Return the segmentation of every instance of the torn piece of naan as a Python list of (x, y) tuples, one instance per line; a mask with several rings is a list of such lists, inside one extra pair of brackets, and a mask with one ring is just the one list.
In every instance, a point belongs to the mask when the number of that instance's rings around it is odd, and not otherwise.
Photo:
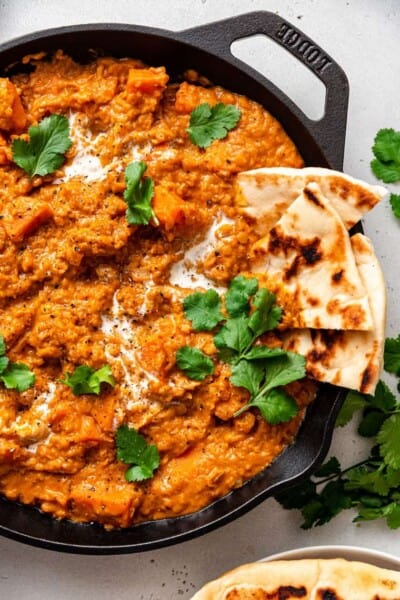
[(207, 583), (190, 600), (296, 600), (400, 600), (400, 572), (357, 561), (349, 561), (341, 558), (319, 559), (306, 558), (297, 560), (281, 560), (251, 563), (242, 565)]
[(317, 184), (311, 182), (290, 206), (270, 232), (253, 246), (253, 258), (251, 270), (265, 277), (267, 285), (277, 296), (277, 302), (284, 310), (284, 327), (301, 328), (350, 330), (372, 330), (373, 324), (367, 291), (358, 272), (348, 233), (339, 215), (322, 193)]
[(348, 230), (353, 226), (387, 194), (387, 190), (383, 186), (372, 185), (337, 171), (316, 167), (308, 167), (301, 169), (282, 167), (262, 168), (244, 172), (238, 174), (236, 186), (236, 201), (244, 214), (254, 219), (254, 228), (257, 233), (264, 234), (272, 228), (290, 205), (299, 195), (307, 184), (311, 182), (317, 182), (323, 194), (330, 202), (341, 217)]
[(378, 260), (375, 254), (371, 241), (362, 234), (356, 234), (351, 239), (352, 246), (360, 276), (368, 292), (374, 325), (372, 331), (336, 331), (301, 329), (288, 331), (283, 334), (283, 341), (285, 349), (302, 354), (306, 359), (307, 374), (317, 380), (356, 390), (368, 394), (373, 394), (382, 372), (386, 317), (386, 293), (384, 277)]

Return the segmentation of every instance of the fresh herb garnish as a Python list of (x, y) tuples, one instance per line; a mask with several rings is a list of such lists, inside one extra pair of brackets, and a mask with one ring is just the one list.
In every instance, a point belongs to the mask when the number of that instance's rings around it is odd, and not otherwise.
[(192, 326), (195, 331), (207, 331), (211, 330), (224, 319), (224, 317), (221, 312), (222, 303), (219, 294), (214, 290), (211, 289), (203, 293), (199, 292), (190, 295), (185, 298), (183, 304), (186, 318), (192, 321)]
[(202, 103), (191, 112), (189, 128), (187, 129), (191, 142), (201, 148), (208, 148), (214, 140), (222, 139), (226, 137), (229, 131), (233, 129), (237, 124), (241, 116), (241, 111), (236, 106), (222, 103), (218, 103), (211, 107), (208, 103)]
[[(345, 509), (354, 508), (358, 512), (353, 522), (358, 522), (385, 518), (389, 528), (395, 529), (400, 527), (400, 403), (386, 384), (380, 380), (373, 396), (350, 391), (347, 396), (336, 421), (337, 426), (348, 424), (356, 412), (362, 411), (358, 429), (359, 435), (371, 439), (371, 447), (369, 456), (356, 464), (343, 469), (336, 457), (331, 457), (312, 477), (276, 497), (283, 507), (288, 509), (295, 508), (300, 510), (303, 517), (302, 528), (306, 529), (325, 524)], [(400, 336), (386, 341), (384, 361), (385, 369), (400, 376)]]
[(388, 372), (400, 376), (400, 335), (398, 335), (397, 338), (388, 338), (385, 340), (384, 359), (384, 369)]
[(184, 346), (179, 349), (176, 354), (176, 361), (179, 368), (190, 378), (197, 381), (201, 381), (205, 379), (206, 376), (214, 372), (214, 364), (212, 360), (200, 350), (200, 349), (188, 346)]
[(400, 180), (400, 132), (390, 129), (380, 129), (376, 135), (372, 149), (375, 157), (371, 162), (371, 168), (376, 177), (386, 183), (392, 183)]
[(154, 194), (154, 183), (152, 178), (143, 176), (147, 168), (146, 162), (141, 161), (136, 162), (132, 162), (125, 168), (125, 176), (126, 188), (124, 192), (124, 198), (128, 206), (126, 213), (127, 222), (131, 225), (144, 225), (149, 223), (151, 219), (158, 225), (158, 221), (153, 210), (151, 202)]
[(11, 362), (6, 355), (6, 345), (3, 336), (0, 334), (0, 380), (7, 389), (14, 389), (20, 392), (25, 391), (33, 385), (35, 381), (35, 375), (26, 364)]
[(394, 215), (398, 218), (400, 218), (400, 194), (394, 194), (392, 193), (389, 198), (390, 204)]
[[(274, 425), (282, 422), (286, 422), (296, 416), (298, 409), (296, 401), (281, 387), (305, 376), (305, 358), (292, 352), (285, 352), (279, 356), (269, 358), (265, 366), (260, 369), (261, 377), (254, 378), (249, 386), (249, 366), (257, 369), (258, 365), (243, 359), (232, 368), (232, 376), (231, 380), (236, 386), (246, 388), (250, 393), (250, 399), (246, 405), (236, 412), (235, 417), (251, 407), (257, 407), (267, 422)], [(243, 363), (247, 363), (245, 372), (243, 374)]]
[(153, 477), (155, 469), (157, 469), (160, 463), (159, 453), (155, 445), (147, 443), (146, 439), (133, 428), (131, 428), (126, 425), (123, 425), (118, 428), (116, 435), (117, 459), (125, 464), (132, 465), (125, 471), (125, 479), (128, 481), (141, 481)]
[[(226, 317), (222, 312), (222, 300), (216, 291), (197, 292), (186, 297), (184, 304), (185, 317), (191, 320), (195, 331), (209, 331), (219, 326), (213, 337), (220, 359), (231, 364), (231, 375), (230, 380), (233, 385), (247, 389), (250, 394), (249, 402), (234, 414), (236, 416), (253, 407), (258, 408), (267, 422), (274, 424), (288, 421), (298, 413), (297, 403), (282, 387), (305, 376), (305, 358), (277, 347), (270, 347), (256, 343), (263, 334), (274, 329), (280, 321), (282, 312), (275, 302), (275, 296), (266, 289), (259, 289), (257, 279), (240, 275), (232, 280), (224, 299)], [(202, 380), (214, 371), (212, 361), (198, 350), (187, 346), (177, 351), (177, 364), (191, 379)], [(182, 362), (182, 355), (186, 359), (187, 365)], [(193, 364), (195, 357), (197, 362)]]
[(29, 174), (31, 178), (35, 175), (43, 176), (54, 172), (62, 165), (65, 159), (65, 154), (72, 145), (72, 141), (69, 136), (69, 123), (67, 118), (62, 115), (54, 114), (44, 118), (37, 126), (32, 126), (27, 130), (31, 140), (28, 142), (22, 139), (15, 139), (12, 144), (13, 161)]
[(113, 387), (115, 382), (110, 366), (107, 364), (97, 370), (85, 365), (78, 366), (72, 374), (68, 373), (65, 373), (65, 378), (60, 380), (60, 382), (72, 388), (74, 395), (91, 394), (99, 395), (101, 391), (101, 384), (106, 383)]

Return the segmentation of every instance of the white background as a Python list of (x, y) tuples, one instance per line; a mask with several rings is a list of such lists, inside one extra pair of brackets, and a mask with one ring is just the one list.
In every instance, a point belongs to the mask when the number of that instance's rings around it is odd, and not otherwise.
[[(32, 31), (60, 25), (95, 22), (123, 22), (178, 30), (250, 11), (263, 9), (276, 12), (301, 29), (324, 48), (344, 68), (350, 83), (350, 100), (344, 171), (374, 183), (369, 166), (374, 135), (380, 127), (400, 128), (400, 6), (399, 0), (158, 0), (0, 0), (0, 43)], [(203, 582), (238, 564), (254, 560), (287, 549), (320, 544), (357, 545), (391, 552), (400, 557), (400, 532), (388, 530), (384, 523), (378, 522), (357, 526), (351, 523), (352, 513), (348, 510), (328, 525), (306, 532), (299, 528), (301, 521), (298, 513), (285, 511), (271, 499), (234, 522), (204, 536), (176, 546), (142, 554), (97, 557), (62, 554), (27, 546), (4, 538), (0, 539), (0, 598), (11, 600), (86, 600), (90, 595), (99, 600), (113, 599), (152, 600), (188, 599)], [(282, 57), (282, 67), (276, 68), (275, 51), (261, 39), (244, 42), (234, 50), (254, 66), (268, 75), (311, 115), (321, 113), (322, 101), (321, 87), (301, 68)], [(400, 225), (393, 216), (386, 200), (365, 219), (366, 233), (372, 238), (386, 274), (389, 298), (388, 315), (388, 335), (400, 333), (399, 280)], [(332, 451), (349, 464), (362, 455), (362, 444), (350, 426), (335, 433)]]

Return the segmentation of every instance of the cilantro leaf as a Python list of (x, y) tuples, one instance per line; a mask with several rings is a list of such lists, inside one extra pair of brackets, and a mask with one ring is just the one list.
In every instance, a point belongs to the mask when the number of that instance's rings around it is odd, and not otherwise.
[(27, 365), (20, 363), (9, 362), (6, 369), (0, 374), (0, 382), (1, 380), (7, 389), (15, 389), (20, 392), (25, 391), (33, 385), (35, 381), (35, 375), (29, 368)]
[(355, 412), (363, 408), (367, 405), (367, 399), (365, 395), (355, 391), (349, 391), (346, 396), (345, 400), (336, 419), (335, 427), (340, 427), (344, 426), (349, 423), (352, 419)]
[(340, 473), (341, 469), (340, 463), (336, 457), (332, 456), (329, 460), (320, 467), (315, 473), (315, 477), (320, 478), (326, 477), (331, 475)]
[(372, 149), (375, 156), (382, 162), (388, 162), (392, 161), (400, 163), (400, 132), (395, 131), (393, 128), (388, 128), (384, 129), (380, 129), (376, 135)]
[(214, 344), (219, 349), (225, 349), (227, 348), (234, 351), (239, 355), (246, 350), (253, 340), (253, 336), (248, 324), (248, 318), (244, 316), (232, 318), (225, 323), (214, 337)]
[(224, 317), (221, 312), (221, 299), (218, 293), (215, 290), (211, 289), (204, 292), (198, 292), (188, 295), (183, 302), (184, 310), (186, 318), (192, 321), (192, 326), (195, 331), (206, 331), (211, 330), (224, 319)]
[(156, 446), (152, 444), (149, 445), (144, 437), (137, 432), (134, 428), (131, 428), (126, 425), (123, 425), (118, 428), (116, 435), (117, 459), (125, 464), (131, 465), (127, 470), (124, 477), (128, 481), (139, 481), (151, 478), (158, 467), (160, 463), (160, 457)]
[(244, 358), (248, 361), (255, 360), (269, 359), (278, 356), (284, 356), (288, 353), (283, 348), (277, 347), (270, 347), (263, 345), (254, 346), (244, 354)]
[(386, 372), (397, 374), (395, 375), (400, 375), (400, 335), (395, 338), (388, 338), (385, 340), (384, 357), (384, 368)]
[(386, 521), (390, 529), (396, 529), (400, 527), (400, 504), (393, 502), (386, 507), (385, 513)]
[(176, 361), (178, 366), (188, 377), (197, 381), (201, 381), (214, 372), (214, 364), (212, 360), (199, 349), (189, 346), (182, 346), (176, 353)]
[(357, 490), (361, 489), (383, 496), (388, 494), (390, 487), (382, 470), (379, 469), (375, 470), (371, 470), (365, 466), (361, 466), (348, 470), (347, 475), (348, 481), (345, 482), (345, 490)]
[(370, 410), (365, 412), (357, 430), (358, 434), (363, 437), (372, 437), (376, 436), (386, 418), (385, 414), (380, 411), (374, 410)]
[(128, 206), (126, 213), (127, 222), (131, 225), (144, 225), (149, 223), (151, 219), (158, 223), (152, 207), (151, 201), (154, 194), (154, 184), (153, 179), (143, 176), (147, 168), (146, 162), (141, 161), (136, 162), (132, 162), (125, 168), (125, 176), (126, 188), (124, 192), (124, 198)]
[(291, 487), (289, 493), (287, 491), (278, 493), (275, 497), (276, 501), (285, 509), (301, 509), (309, 502), (317, 497), (316, 484), (309, 479)]
[(82, 365), (77, 367), (73, 373), (65, 373), (65, 378), (60, 380), (60, 382), (72, 388), (74, 395), (91, 394), (99, 395), (101, 391), (101, 383), (107, 383), (112, 387), (116, 384), (110, 368), (108, 364), (96, 370), (86, 365)]
[(247, 278), (241, 275), (239, 275), (230, 282), (229, 288), (225, 296), (225, 307), (230, 317), (238, 317), (249, 312), (250, 306), (249, 299), (258, 291), (258, 280), (254, 278)]
[(400, 194), (393, 194), (392, 192), (389, 199), (393, 214), (398, 218), (400, 218)]
[(241, 111), (236, 106), (227, 104), (219, 103), (211, 107), (208, 103), (203, 103), (196, 107), (191, 113), (188, 131), (191, 142), (201, 148), (207, 148), (215, 140), (225, 138), (230, 130), (236, 126), (241, 116)]
[(256, 395), (258, 393), (259, 387), (264, 377), (265, 370), (263, 366), (246, 360), (242, 360), (232, 366), (232, 373), (230, 379), (234, 386), (246, 388), (252, 395)]
[(266, 421), (272, 425), (274, 425), (291, 420), (298, 412), (298, 407), (294, 399), (282, 389), (278, 388), (274, 388), (264, 395), (259, 394), (247, 405), (257, 407)]
[(6, 369), (9, 363), (9, 361), (8, 357), (4, 356), (0, 356), (0, 374), (4, 372)]
[(5, 356), (6, 352), (6, 346), (4, 338), (0, 333), (0, 380), (7, 389), (15, 389), (20, 392), (25, 391), (35, 383), (35, 374), (24, 364), (11, 362), (7, 356)]
[(396, 405), (396, 399), (394, 395), (389, 388), (386, 383), (381, 380), (377, 384), (374, 396), (367, 396), (368, 400), (372, 406), (380, 410), (385, 413), (391, 412), (395, 409)]
[(293, 381), (303, 378), (305, 375), (305, 368), (306, 362), (304, 357), (298, 354), (292, 352), (288, 352), (283, 356), (278, 356), (269, 360), (266, 371), (265, 383), (262, 390), (268, 391), (275, 387), (285, 385)]
[(256, 294), (254, 298), (253, 303), (257, 310), (254, 311), (250, 317), (249, 322), (249, 327), (257, 337), (268, 331), (269, 331), (275, 328), (281, 319), (282, 311), (278, 306), (275, 306), (276, 296), (263, 287)]
[(6, 352), (6, 347), (4, 338), (0, 333), (0, 356), (4, 356)]
[(400, 133), (392, 129), (380, 129), (376, 135), (372, 149), (375, 157), (371, 162), (371, 168), (376, 177), (386, 183), (392, 183), (400, 179)]
[(57, 170), (63, 163), (65, 159), (65, 154), (72, 144), (72, 141), (69, 136), (69, 125), (68, 120), (64, 115), (53, 114), (45, 118), (36, 126), (32, 126), (27, 130), (31, 140), (28, 142), (22, 139), (15, 139), (12, 144), (13, 161), (29, 174), (31, 178), (35, 175), (39, 175), (44, 176)]
[(387, 418), (383, 424), (377, 436), (377, 440), (380, 445), (380, 453), (385, 463), (395, 469), (400, 469), (400, 414), (398, 413)]

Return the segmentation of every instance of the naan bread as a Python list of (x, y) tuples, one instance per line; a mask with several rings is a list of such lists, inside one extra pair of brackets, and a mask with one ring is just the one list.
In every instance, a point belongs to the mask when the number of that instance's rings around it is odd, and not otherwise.
[(382, 372), (386, 314), (386, 293), (384, 277), (378, 260), (375, 254), (371, 241), (362, 234), (357, 234), (350, 238), (358, 270), (368, 294), (374, 324), (372, 331), (335, 331), (302, 329), (289, 331), (284, 334), (284, 346), (286, 350), (290, 350), (303, 355), (306, 359), (307, 373), (317, 380), (356, 390), (368, 394), (373, 394)]
[(252, 563), (238, 567), (206, 585), (192, 597), (192, 600), (292, 600), (296, 599), (309, 600), (400, 600), (400, 572), (384, 569), (360, 562), (337, 559), (309, 559)]
[(264, 274), (269, 288), (277, 295), (277, 302), (284, 310), (284, 323), (286, 327), (297, 328), (352, 330), (373, 330), (373, 324), (368, 295), (357, 268), (348, 233), (338, 213), (324, 196), (316, 183), (309, 183), (268, 234), (254, 245), (254, 258), (251, 270), (255, 273)]
[(273, 168), (262, 168), (239, 173), (237, 177), (237, 204), (242, 207), (243, 213), (254, 219), (254, 227), (256, 232), (264, 234), (272, 228), (290, 205), (299, 195), (307, 184), (311, 182), (317, 182), (323, 194), (330, 202), (341, 217), (347, 230), (353, 226), (386, 195), (387, 191), (384, 187), (370, 184), (334, 170), (312, 167), (297, 169), (282, 167)]

